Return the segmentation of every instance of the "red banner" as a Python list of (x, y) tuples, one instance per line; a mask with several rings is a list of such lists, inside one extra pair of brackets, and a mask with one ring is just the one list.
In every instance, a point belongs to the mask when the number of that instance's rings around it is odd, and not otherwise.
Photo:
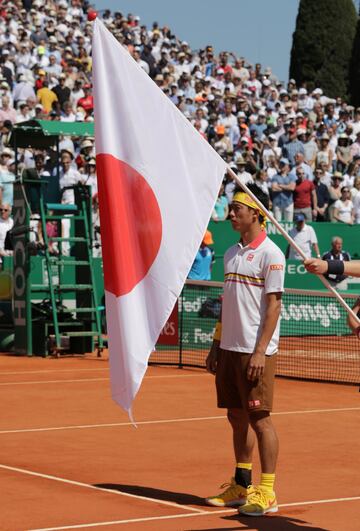
[(178, 301), (177, 301), (171, 314), (169, 318), (161, 332), (157, 344), (162, 345), (172, 345), (176, 346), (179, 342), (178, 321)]

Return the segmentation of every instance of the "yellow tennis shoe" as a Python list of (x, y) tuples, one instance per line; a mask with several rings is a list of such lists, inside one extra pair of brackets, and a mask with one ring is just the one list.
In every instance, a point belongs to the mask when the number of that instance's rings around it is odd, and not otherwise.
[(256, 487), (253, 493), (249, 497), (247, 503), (238, 509), (239, 513), (243, 515), (256, 516), (261, 516), (267, 513), (274, 513), (278, 511), (278, 507), (276, 497), (274, 492), (265, 490), (260, 487)]
[(253, 486), (249, 486), (248, 488), (243, 487), (240, 485), (236, 484), (235, 479), (231, 478), (231, 483), (225, 483), (219, 488), (226, 488), (225, 491), (215, 496), (209, 497), (204, 500), (209, 505), (220, 507), (226, 507), (239, 506), (243, 505), (247, 503), (248, 496), (254, 492)]

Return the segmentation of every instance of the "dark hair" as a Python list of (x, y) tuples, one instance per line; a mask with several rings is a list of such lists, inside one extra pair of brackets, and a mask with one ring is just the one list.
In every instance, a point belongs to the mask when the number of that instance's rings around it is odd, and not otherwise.
[[(269, 209), (269, 198), (267, 194), (255, 183), (249, 183), (245, 186), (251, 191), (267, 210)], [(237, 185), (234, 190), (234, 195), (238, 192), (244, 192), (244, 190)], [(264, 216), (260, 214), (259, 215), (259, 221), (261, 224), (264, 220)]]

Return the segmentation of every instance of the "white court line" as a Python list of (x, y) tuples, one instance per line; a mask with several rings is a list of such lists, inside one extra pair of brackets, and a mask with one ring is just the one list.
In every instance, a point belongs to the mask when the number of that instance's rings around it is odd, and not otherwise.
[[(132, 422), (121, 422), (119, 423), (111, 423), (82, 425), (74, 425), (54, 427), (17, 429), (7, 430), (1, 430), (0, 435), (21, 433), (42, 432), (67, 430), (80, 429), (109, 428), (116, 427), (133, 426)], [(140, 425), (169, 424), (173, 423), (192, 422), (215, 420), (222, 420), (227, 418), (224, 414), (220, 416), (198, 417), (186, 418), (164, 419), (143, 421), (139, 421), (135, 424)], [(276, 412), (272, 413), (272, 416), (291, 415), (326, 413), (356, 411), (360, 411), (360, 407), (350, 407), (346, 408), (319, 409), (311, 410), (304, 410)]]
[(50, 480), (75, 486), (108, 493), (150, 502), (153, 502), (172, 507), (179, 508), (197, 513), (199, 512), (203, 512), (202, 510), (168, 501), (158, 499), (149, 497), (132, 494), (113, 489), (110, 489), (101, 487), (72, 480), (66, 479), (51, 475), (44, 474), (16, 467), (0, 464), (0, 468), (14, 472), (37, 477), (43, 479)]
[[(101, 378), (83, 378), (79, 379), (57, 380), (47, 380), (33, 381), (7, 382), (0, 382), (0, 386), (26, 385), (45, 384), (51, 384), (72, 383), (89, 382), (104, 381), (108, 381), (110, 377), (103, 377)], [(168, 375), (153, 375), (145, 376), (144, 379), (153, 379), (176, 378), (192, 378), (200, 376), (210, 376), (206, 373), (202, 374), (190, 374)]]
[(81, 372), (104, 371), (108, 371), (110, 367), (103, 367), (99, 368), (84, 368), (62, 369), (46, 369), (42, 370), (24, 371), (13, 371), (1, 372), (0, 375), (10, 375), (33, 374), (41, 374), (52, 373), (75, 372)]
[[(225, 509), (227, 510), (211, 511), (203, 511), (196, 513), (189, 514), (189, 513), (156, 517), (152, 517), (132, 519), (112, 521), (84, 524), (80, 524), (69, 526), (33, 529), (28, 531), (57, 531), (73, 529), (81, 529), (102, 526), (102, 527), (112, 525), (144, 522), (177, 519), (184, 518), (206, 516), (212, 516), (222, 514), (232, 514), (236, 515), (236, 510), (232, 509)], [(285, 504), (279, 504), (279, 508), (321, 504), (334, 503), (350, 501), (360, 501), (360, 495), (359, 497), (355, 497), (332, 499), (317, 500), (313, 501), (297, 502)]]

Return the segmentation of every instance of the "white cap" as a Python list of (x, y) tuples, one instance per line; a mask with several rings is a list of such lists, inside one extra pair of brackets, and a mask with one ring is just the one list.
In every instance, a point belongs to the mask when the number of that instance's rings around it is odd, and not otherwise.
[(307, 93), (307, 92), (306, 88), (302, 87), (299, 89), (299, 95), (306, 95)]

